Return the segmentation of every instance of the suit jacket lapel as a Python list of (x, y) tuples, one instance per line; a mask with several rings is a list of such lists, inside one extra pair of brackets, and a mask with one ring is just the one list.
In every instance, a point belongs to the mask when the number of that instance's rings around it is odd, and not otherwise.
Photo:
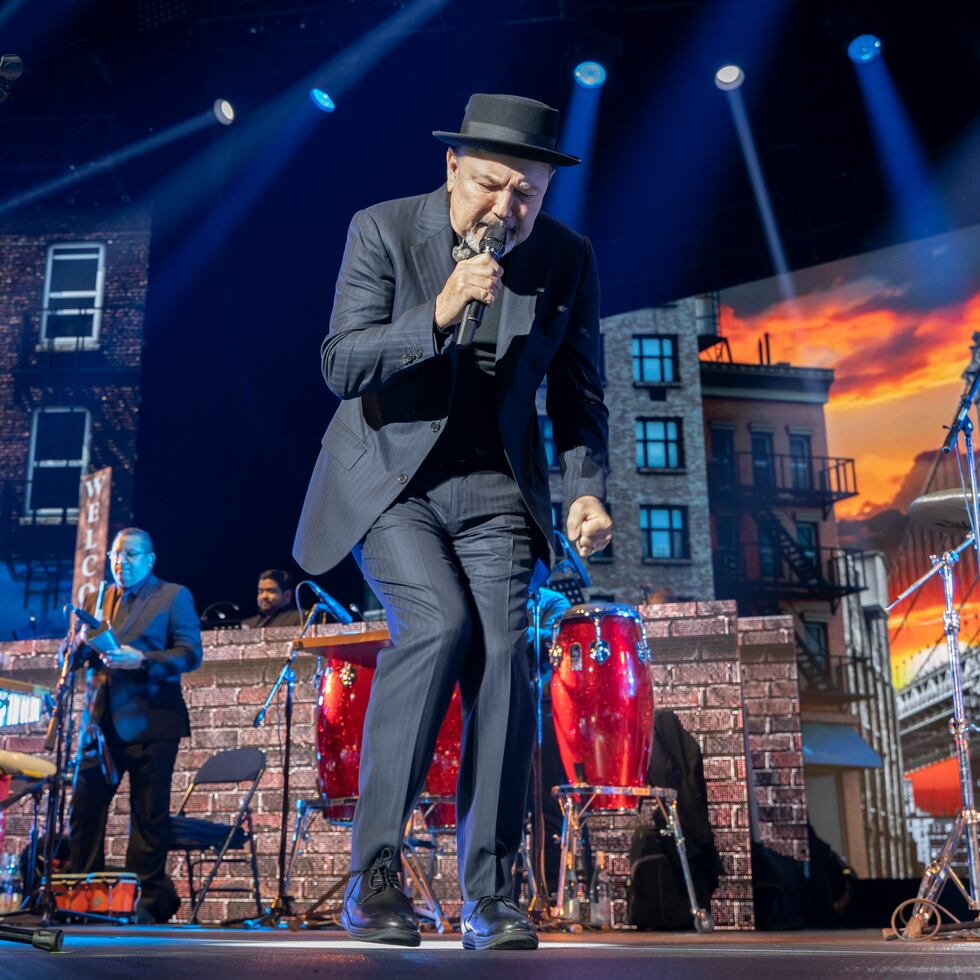
[(424, 295), (429, 302), (434, 301), (454, 268), (452, 253), (454, 236), (449, 219), (448, 197), (446, 189), (443, 185), (427, 197), (417, 222), (419, 238), (410, 249)]
[(139, 635), (138, 629), (140, 618), (149, 600), (157, 590), (159, 581), (152, 573), (144, 583), (137, 596), (126, 618), (119, 628), (117, 638), (123, 643), (123, 636)]

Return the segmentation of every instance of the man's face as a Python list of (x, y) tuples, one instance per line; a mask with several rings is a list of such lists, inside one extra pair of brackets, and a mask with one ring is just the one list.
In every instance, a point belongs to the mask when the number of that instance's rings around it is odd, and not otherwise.
[(292, 602), (292, 590), (287, 588), (284, 592), (274, 579), (263, 578), (258, 581), (257, 604), (259, 610), (262, 615), (267, 615), (284, 608)]
[(507, 251), (524, 241), (530, 235), (554, 169), (549, 164), (496, 154), (484, 150), (467, 148), (461, 156), (450, 149), (447, 154), (447, 185), (450, 195), (450, 218), (453, 229), (476, 251), (488, 223), (498, 219), (507, 229)]
[(132, 588), (140, 584), (151, 572), (155, 559), (155, 554), (147, 549), (145, 540), (140, 535), (122, 534), (115, 538), (109, 555), (111, 572), (116, 585), (125, 589)]

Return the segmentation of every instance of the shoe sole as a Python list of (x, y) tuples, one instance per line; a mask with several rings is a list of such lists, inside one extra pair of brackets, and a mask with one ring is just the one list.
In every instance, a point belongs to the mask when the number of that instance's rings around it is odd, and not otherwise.
[(493, 949), (517, 949), (530, 950), (537, 949), (539, 944), (537, 934), (528, 932), (511, 933), (503, 935), (494, 935), (482, 937), (472, 932), (466, 932), (462, 938), (462, 944), (465, 949), (476, 949), (480, 950)]
[(354, 926), (347, 921), (346, 916), (341, 916), (341, 925), (353, 939), (365, 942), (413, 947), (420, 946), (421, 938), (418, 932), (393, 927), (389, 928), (361, 928)]

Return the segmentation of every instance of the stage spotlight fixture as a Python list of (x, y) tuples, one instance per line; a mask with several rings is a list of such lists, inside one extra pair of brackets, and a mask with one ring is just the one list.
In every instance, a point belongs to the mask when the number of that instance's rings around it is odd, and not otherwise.
[(580, 86), (589, 89), (599, 88), (603, 85), (607, 77), (606, 69), (600, 63), (593, 61), (588, 61), (580, 63), (576, 66), (573, 73), (576, 81)]
[(324, 91), (318, 88), (315, 88), (310, 91), (310, 96), (315, 105), (322, 111), (327, 112), (333, 112), (335, 109), (335, 104), (331, 97)]
[(730, 91), (739, 88), (744, 81), (745, 76), (743, 71), (738, 65), (725, 65), (716, 72), (714, 81), (717, 88), (723, 91)]
[(216, 99), (213, 105), (213, 113), (217, 121), (223, 125), (229, 125), (235, 120), (235, 110), (232, 104), (226, 99)]
[(849, 58), (856, 64), (861, 64), (871, 62), (880, 56), (882, 48), (882, 41), (874, 35), (866, 34), (854, 38), (848, 46), (847, 51)]

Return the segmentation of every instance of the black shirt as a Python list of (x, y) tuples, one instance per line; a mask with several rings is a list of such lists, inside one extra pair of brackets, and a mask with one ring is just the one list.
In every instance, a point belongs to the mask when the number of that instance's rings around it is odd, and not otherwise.
[(459, 349), (456, 376), (447, 421), (440, 437), (427, 460), (467, 472), (490, 470), (510, 473), (497, 420), (497, 397), (495, 377), (495, 363), (500, 320), (500, 297), (488, 306), (470, 347)]
[(245, 628), (257, 628), (294, 626), (301, 625), (300, 615), (294, 606), (290, 606), (268, 614), (258, 614), (242, 621), (241, 626)]

